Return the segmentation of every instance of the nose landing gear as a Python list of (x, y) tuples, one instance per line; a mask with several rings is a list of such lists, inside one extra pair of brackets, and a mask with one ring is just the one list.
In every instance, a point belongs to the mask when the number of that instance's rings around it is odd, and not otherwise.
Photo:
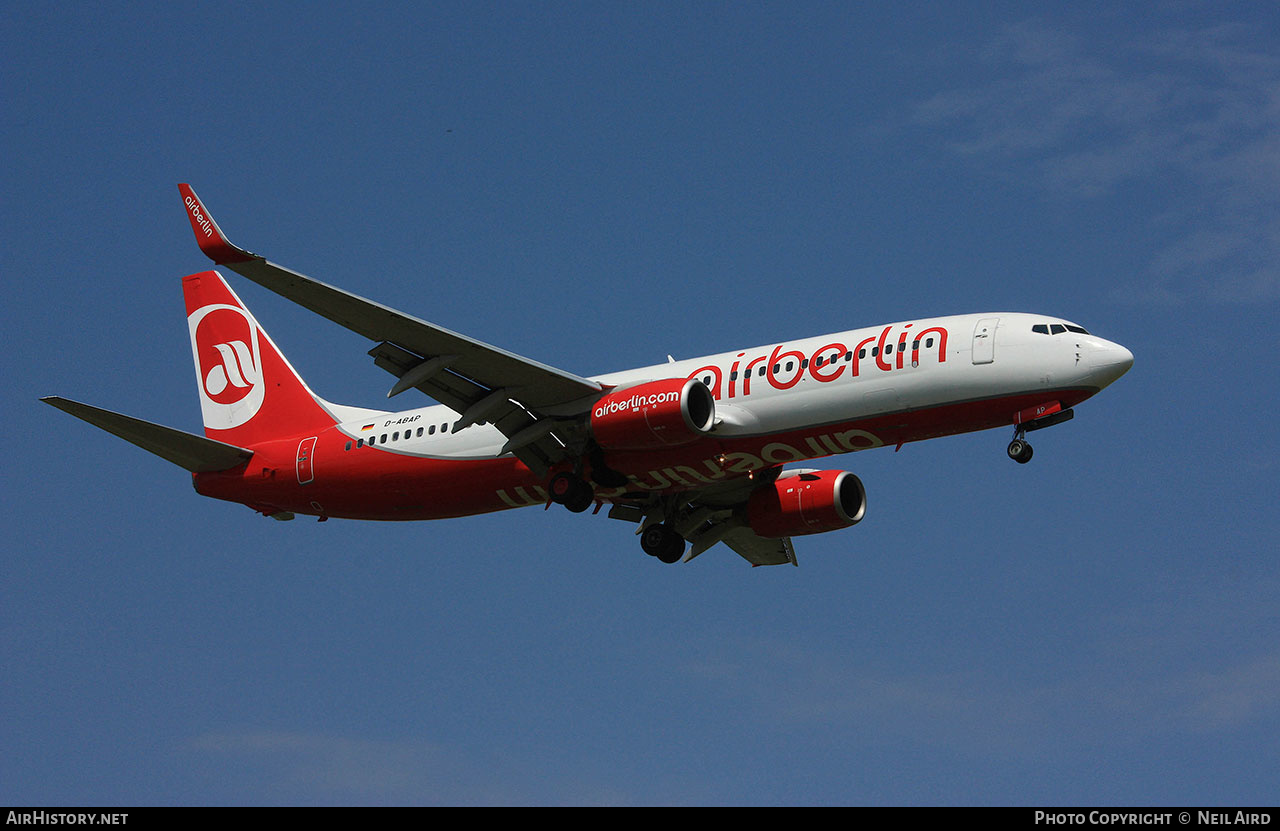
[(1033, 449), (1029, 442), (1015, 434), (1015, 438), (1009, 444), (1007, 450), (1008, 456), (1013, 460), (1021, 464), (1025, 464), (1031, 460), (1033, 453)]
[[(1016, 414), (1014, 436), (1007, 449), (1008, 456), (1013, 460), (1024, 465), (1032, 459), (1033, 449), (1024, 437), (1027, 432), (1045, 428), (1071, 420), (1074, 414), (1072, 409), (1061, 410), (1057, 401), (1048, 404), (1028, 409)], [(1047, 411), (1047, 415), (1039, 415)]]

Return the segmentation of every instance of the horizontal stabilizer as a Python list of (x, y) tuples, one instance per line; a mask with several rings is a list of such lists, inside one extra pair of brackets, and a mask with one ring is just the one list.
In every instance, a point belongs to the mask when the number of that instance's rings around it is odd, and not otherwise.
[(44, 402), (100, 428), (191, 472), (210, 472), (230, 469), (244, 463), (253, 455), (253, 451), (207, 438), (56, 396), (41, 397)]

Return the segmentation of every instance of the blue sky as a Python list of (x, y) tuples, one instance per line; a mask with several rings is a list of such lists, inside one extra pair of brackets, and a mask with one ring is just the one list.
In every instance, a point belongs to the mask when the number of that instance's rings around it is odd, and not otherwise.
[[(12, 2), (0, 14), (3, 95), (4, 419), (12, 435), (3, 482), (4, 557), (0, 563), (0, 802), (39, 804), (1272, 804), (1280, 781), (1280, 650), (1276, 412), (1280, 241), (1280, 21), (1272, 4), (516, 4), (380, 4), (57, 5)], [(179, 279), (203, 268), (175, 183), (191, 182), (234, 242), (303, 272), (546, 363), (587, 374), (914, 317), (989, 310), (1035, 311), (1070, 318), (1135, 352), (1135, 369), (1062, 426), (1036, 435), (1034, 463), (1010, 464), (1001, 430), (830, 460), (863, 478), (871, 512), (858, 528), (797, 541), (800, 568), (752, 568), (723, 548), (674, 568), (642, 555), (627, 523), (534, 509), (429, 524), (276, 523), (193, 493), (184, 472), (36, 402), (55, 393), (195, 431), (199, 422)], [(391, 380), (364, 355), (369, 343), (231, 275), (236, 290), (317, 392), (339, 403), (378, 406)]]

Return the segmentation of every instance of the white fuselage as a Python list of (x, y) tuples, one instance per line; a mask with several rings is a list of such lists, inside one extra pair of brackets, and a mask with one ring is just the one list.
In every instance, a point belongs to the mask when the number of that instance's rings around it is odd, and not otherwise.
[[(1077, 390), (1092, 395), (1119, 377), (1133, 361), (1130, 351), (1057, 318), (1023, 313), (986, 313), (917, 320), (796, 340), (601, 375), (592, 379), (619, 389), (663, 378), (700, 378), (716, 398), (717, 436), (726, 439), (752, 437), (865, 420), (898, 412), (1043, 393), (1047, 399), (1062, 390)], [(479, 424), (451, 433), (459, 414), (440, 405), (372, 416), (339, 424), (340, 431), (357, 441), (372, 436), (382, 450), (447, 459), (493, 458), (507, 440), (493, 425)], [(1057, 334), (1032, 331), (1035, 326), (1061, 328)]]

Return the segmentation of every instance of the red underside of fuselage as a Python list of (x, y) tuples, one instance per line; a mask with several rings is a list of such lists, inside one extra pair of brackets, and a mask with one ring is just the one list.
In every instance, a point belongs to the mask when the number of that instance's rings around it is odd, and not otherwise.
[[(546, 503), (545, 482), (512, 456), (491, 459), (457, 460), (409, 455), (379, 446), (344, 449), (351, 440), (333, 428), (319, 435), (300, 464), (299, 445), (310, 437), (294, 437), (254, 446), (254, 456), (245, 466), (225, 472), (194, 474), (195, 490), (206, 496), (242, 503), (267, 514), (285, 511), (327, 517), (378, 520), (423, 520), (464, 516)], [(1019, 411), (1055, 400), (1069, 409), (1094, 394), (1094, 390), (1074, 389), (1031, 393), (950, 404), (760, 436), (704, 440), (680, 447), (641, 452), (606, 452), (605, 463), (632, 478), (628, 487), (596, 490), (602, 502), (627, 501), (652, 493), (695, 489), (770, 467), (855, 451), (1011, 425)]]

